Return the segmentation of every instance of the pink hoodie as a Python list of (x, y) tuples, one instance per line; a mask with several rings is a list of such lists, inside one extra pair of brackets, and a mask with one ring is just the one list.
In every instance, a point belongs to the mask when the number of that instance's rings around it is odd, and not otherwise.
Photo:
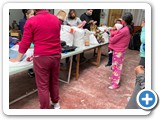
[(130, 40), (131, 36), (128, 26), (124, 26), (123, 28), (119, 30), (109, 32), (111, 33), (111, 35), (109, 39), (109, 48), (112, 49), (117, 52), (124, 52), (128, 47)]

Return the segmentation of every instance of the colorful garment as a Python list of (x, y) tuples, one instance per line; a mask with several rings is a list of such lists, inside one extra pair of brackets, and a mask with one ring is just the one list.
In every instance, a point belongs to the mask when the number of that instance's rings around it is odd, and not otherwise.
[(112, 85), (114, 85), (118, 87), (119, 85), (120, 80), (120, 76), (122, 69), (124, 58), (124, 52), (113, 52), (112, 68), (112, 75), (111, 82), (112, 80)]

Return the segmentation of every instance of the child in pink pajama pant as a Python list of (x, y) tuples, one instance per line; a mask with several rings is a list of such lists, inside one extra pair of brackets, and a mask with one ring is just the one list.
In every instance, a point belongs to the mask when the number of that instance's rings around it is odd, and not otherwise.
[(114, 31), (111, 31), (109, 41), (109, 48), (113, 50), (112, 67), (112, 75), (109, 79), (111, 80), (111, 86), (110, 84), (109, 89), (115, 89), (119, 87), (120, 79), (120, 77), (122, 69), (124, 58), (125, 51), (128, 47), (130, 41), (132, 30), (133, 32), (133, 22), (132, 24), (133, 17), (131, 13), (127, 12), (127, 14), (126, 12), (122, 18), (122, 23), (124, 27), (122, 29)]

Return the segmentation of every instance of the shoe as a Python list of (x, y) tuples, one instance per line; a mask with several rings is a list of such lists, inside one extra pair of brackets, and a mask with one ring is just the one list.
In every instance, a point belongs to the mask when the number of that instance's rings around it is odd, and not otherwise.
[(108, 77), (110, 78), (108, 79), (112, 81), (112, 77)]
[(111, 89), (115, 89), (119, 88), (119, 85), (117, 84), (113, 84), (107, 88)]
[(111, 66), (113, 64), (109, 64), (109, 63), (104, 66), (106, 67)]
[(35, 77), (35, 73), (34, 73), (33, 69), (29, 69), (28, 71), (28, 75), (32, 78)]
[(57, 103), (52, 103), (53, 108), (56, 109), (60, 109), (60, 105), (58, 101)]

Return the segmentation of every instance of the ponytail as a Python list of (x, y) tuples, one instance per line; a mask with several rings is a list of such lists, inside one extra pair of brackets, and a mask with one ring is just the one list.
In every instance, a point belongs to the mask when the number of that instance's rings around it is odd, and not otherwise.
[(131, 24), (127, 25), (129, 29), (131, 35), (132, 33), (133, 35), (134, 29), (134, 23), (132, 21)]

